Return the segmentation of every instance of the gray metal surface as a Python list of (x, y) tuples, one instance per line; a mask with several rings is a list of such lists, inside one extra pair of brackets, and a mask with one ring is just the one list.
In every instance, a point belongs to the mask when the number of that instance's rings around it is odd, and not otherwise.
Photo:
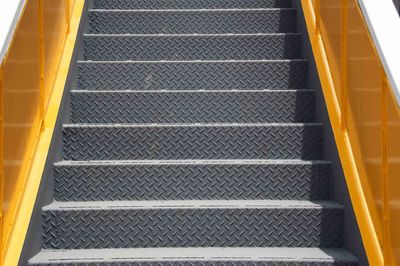
[(68, 99), (71, 109), (66, 115), (62, 129), (63, 147), (54, 166), (50, 183), (53, 202), (42, 208), (42, 252), (30, 260), (30, 265), (213, 265), (218, 266), (257, 265), (357, 265), (357, 258), (342, 250), (345, 214), (343, 206), (330, 200), (332, 162), (323, 160), (323, 125), (315, 122), (315, 86), (308, 86), (308, 62), (301, 51), (302, 35), (296, 33), (296, 11), (288, 0), (215, 0), (91, 0), (90, 6), (96, 8), (88, 11), (87, 33), (83, 35), (82, 48), (77, 65), (77, 81)]
[(73, 123), (206, 123), (273, 122), (313, 122), (314, 114), (315, 95), (313, 90), (282, 91), (266, 90), (264, 91), (147, 91), (105, 91), (101, 92), (85, 91), (73, 91), (71, 95), (71, 118)]
[(255, 124), (197, 125), (180, 124), (150, 125), (93, 125), (64, 125), (63, 133), (64, 137), (64, 159), (69, 160), (132, 160), (155, 159), (321, 159), (322, 124)]
[(149, 60), (247, 60), (301, 58), (300, 48), (301, 34), (255, 34), (249, 35), (244, 35), (148, 35), (144, 36), (132, 35), (86, 35), (84, 39), (84, 54), (86, 60), (102, 61), (103, 60), (136, 60), (140, 61)]
[(239, 0), (217, 0), (219, 1), (211, 0), (94, 0), (94, 7), (100, 9), (207, 9), (236, 8), (234, 9), (243, 8), (275, 8), (290, 7), (291, 5), (290, 0), (245, 0), (247, 1)]
[[(357, 258), (345, 251), (340, 249), (318, 248), (272, 248), (145, 248), (108, 249), (58, 250), (46, 250), (41, 252), (29, 261), (34, 265), (46, 265), (50, 264), (61, 265), (68, 263), (76, 263), (76, 265), (149, 265), (213, 265), (217, 266), (240, 265), (253, 265), (300, 266), (298, 265), (319, 266), (325, 265), (334, 266), (356, 265)], [(87, 257), (91, 258), (88, 264)]]
[(61, 249), (100, 248), (155, 247), (265, 247), (269, 246), (280, 247), (340, 247), (343, 236), (343, 214), (342, 207), (334, 204), (326, 204), (289, 203), (284, 201), (270, 202), (257, 201), (254, 205), (248, 201), (236, 203), (231, 201), (226, 205), (217, 201), (212, 202), (200, 201), (191, 204), (189, 200), (178, 203), (172, 201), (160, 203), (151, 203), (117, 202), (88, 204), (72, 203), (57, 204), (50, 205), (43, 210), (44, 227), (43, 238), (43, 247)]
[(296, 16), (295, 9), (257, 9), (253, 10), (249, 9), (233, 9), (229, 10), (225, 9), (207, 10), (92, 10), (89, 14), (89, 25), (91, 33), (158, 34), (162, 33), (167, 34), (173, 34), (202, 33), (207, 34), (214, 33), (218, 34), (227, 33), (263, 33), (294, 32), (296, 24)]
[(289, 88), (298, 89), (307, 88), (306, 84), (307, 80), (307, 60), (279, 60), (275, 61), (207, 61), (157, 62), (86, 62), (82, 61), (78, 62), (78, 88), (89, 90), (191, 90), (195, 89), (200, 90), (228, 90), (232, 89), (243, 90), (266, 89), (285, 89)]
[(313, 162), (293, 161), (257, 161), (253, 162), (239, 161), (188, 162), (184, 161), (177, 162), (151, 163), (107, 162), (103, 163), (83, 162), (73, 163), (66, 161), (55, 164), (55, 200), (61, 201), (132, 200), (169, 200), (202, 199), (287, 199), (319, 200), (326, 199), (330, 196), (330, 163), (317, 161)]

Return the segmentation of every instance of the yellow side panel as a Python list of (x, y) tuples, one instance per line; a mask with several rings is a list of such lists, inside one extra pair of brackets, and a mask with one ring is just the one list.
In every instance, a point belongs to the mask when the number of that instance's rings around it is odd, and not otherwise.
[(27, 4), (11, 47), (4, 62), (4, 79), (3, 81), (4, 91), (4, 172), (5, 181), (3, 204), (4, 221), (3, 234), (3, 246), (8, 234), (17, 208), (20, 195), (18, 192), (22, 190), (25, 180), (25, 175), (29, 167), (29, 162), (35, 148), (35, 141), (38, 137), (40, 126), (39, 108), (40, 78), (39, 45), (38, 0), (30, 0)]
[(68, 17), (70, 10), (65, 1), (43, 0), (44, 28), (44, 34), (45, 68), (45, 102), (47, 103), (52, 91), (55, 75), (57, 71), (60, 59), (66, 38)]
[(383, 213), (382, 204), (383, 196), (382, 167), (382, 104), (381, 99), (384, 74), (379, 60), (375, 53), (374, 47), (369, 39), (369, 34), (362, 16), (355, 0), (351, 0), (348, 9), (348, 58), (348, 78), (347, 82), (348, 86), (348, 96), (346, 104), (348, 107), (348, 114), (346, 121), (349, 136), (352, 147), (360, 157), (360, 161), (358, 165), (359, 171), (366, 171), (365, 180), (361, 180), (363, 185), (364, 190), (367, 195), (366, 199), (370, 209), (374, 224), (375, 230), (382, 245), (383, 238)]

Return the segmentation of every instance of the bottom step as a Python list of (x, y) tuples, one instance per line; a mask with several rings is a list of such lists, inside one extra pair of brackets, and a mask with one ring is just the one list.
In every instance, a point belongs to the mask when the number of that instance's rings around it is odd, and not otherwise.
[(357, 265), (357, 258), (344, 250), (338, 249), (298, 248), (150, 248), (146, 249), (141, 248), (137, 249), (103, 249), (71, 250), (44, 250), (34, 257), (29, 262), (30, 265), (131, 265), (169, 265), (200, 265), (230, 265), (234, 266), (239, 265), (318, 265), (353, 266)]

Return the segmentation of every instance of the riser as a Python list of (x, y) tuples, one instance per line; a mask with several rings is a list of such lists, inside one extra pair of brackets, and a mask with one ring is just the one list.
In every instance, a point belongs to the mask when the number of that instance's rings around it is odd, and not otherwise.
[(245, 162), (241, 164), (229, 163), (198, 163), (154, 164), (134, 164), (113, 162), (97, 164), (89, 163), (77, 164), (67, 162), (55, 165), (55, 200), (60, 201), (86, 201), (109, 200), (159, 200), (230, 199), (234, 200), (243, 199), (279, 199), (320, 200), (327, 199), (330, 194), (330, 163), (290, 163), (292, 162), (258, 164)]
[(169, 126), (68, 126), (63, 128), (64, 144), (64, 159), (69, 160), (129, 160), (174, 159), (321, 159), (322, 127), (319, 123), (308, 125), (294, 125), (236, 126), (229, 125), (225, 126), (205, 126), (199, 125), (189, 126), (185, 125)]
[(277, 35), (244, 35), (226, 36), (222, 35), (192, 36), (188, 35), (182, 36), (142, 36), (86, 35), (84, 39), (84, 49), (85, 59), (97, 61), (106, 60), (110, 61), (117, 60), (149, 61), (154, 60), (248, 60), (275, 59), (285, 59), (300, 58), (301, 54), (300, 47), (301, 35), (297, 34), (292, 34), (286, 35), (281, 34)]
[(44, 223), (43, 242), (43, 248), (60, 249), (105, 248), (150, 247), (280, 247), (339, 247), (342, 243), (343, 221), (343, 210), (339, 208), (295, 208), (291, 207), (281, 208), (277, 207), (265, 208), (225, 208), (221, 207), (211, 208), (177, 208), (173, 207), (142, 209), (118, 207), (112, 208), (80, 209), (44, 209), (43, 214)]
[(234, 33), (266, 33), (295, 32), (296, 28), (296, 16), (295, 9), (264, 9), (259, 10), (225, 10), (167, 11), (145, 11), (141, 10), (131, 11), (93, 11), (89, 12), (89, 25), (91, 33), (156, 34), (183, 34), (194, 33), (211, 34)]
[(154, 62), (102, 63), (79, 62), (78, 67), (78, 72), (79, 78), (78, 85), (78, 89), (95, 90), (197, 90), (230, 90), (234, 89), (241, 90), (302, 88), (306, 88), (307, 78), (307, 60), (296, 60), (294, 61), (261, 61), (251, 62), (247, 61), (203, 62)]
[(94, 7), (100, 9), (220, 9), (233, 8), (237, 9), (246, 8), (273, 8), (290, 7), (291, 5), (290, 0), (245, 0), (247, 1), (239, 0), (177, 0), (135, 0), (137, 1), (129, 0), (94, 0)]
[(258, 122), (311, 122), (314, 117), (315, 93), (311, 90), (304, 90), (300, 91), (251, 91), (195, 92), (187, 91), (181, 92), (177, 91), (171, 92), (84, 92), (74, 91), (71, 96), (71, 115), (73, 123), (206, 123), (229, 122), (233, 123)]

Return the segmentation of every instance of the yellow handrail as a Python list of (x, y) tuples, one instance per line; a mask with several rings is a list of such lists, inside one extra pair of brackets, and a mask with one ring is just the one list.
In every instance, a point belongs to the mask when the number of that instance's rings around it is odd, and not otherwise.
[(0, 265), (17, 265), (20, 254), (39, 186), (44, 165), (53, 131), (73, 49), (78, 27), (84, 4), (84, 0), (27, 0), (19, 18), (17, 26), (0, 66), (0, 180), (1, 184), (0, 197), (0, 246), (1, 250)]
[(387, 81), (387, 77), (367, 27), (365, 20), (356, 0), (302, 0), (302, 5), (319, 74), (328, 111), (351, 199), (370, 265), (400, 265), (400, 232), (399, 228), (400, 212), (400, 111), (391, 87)]

